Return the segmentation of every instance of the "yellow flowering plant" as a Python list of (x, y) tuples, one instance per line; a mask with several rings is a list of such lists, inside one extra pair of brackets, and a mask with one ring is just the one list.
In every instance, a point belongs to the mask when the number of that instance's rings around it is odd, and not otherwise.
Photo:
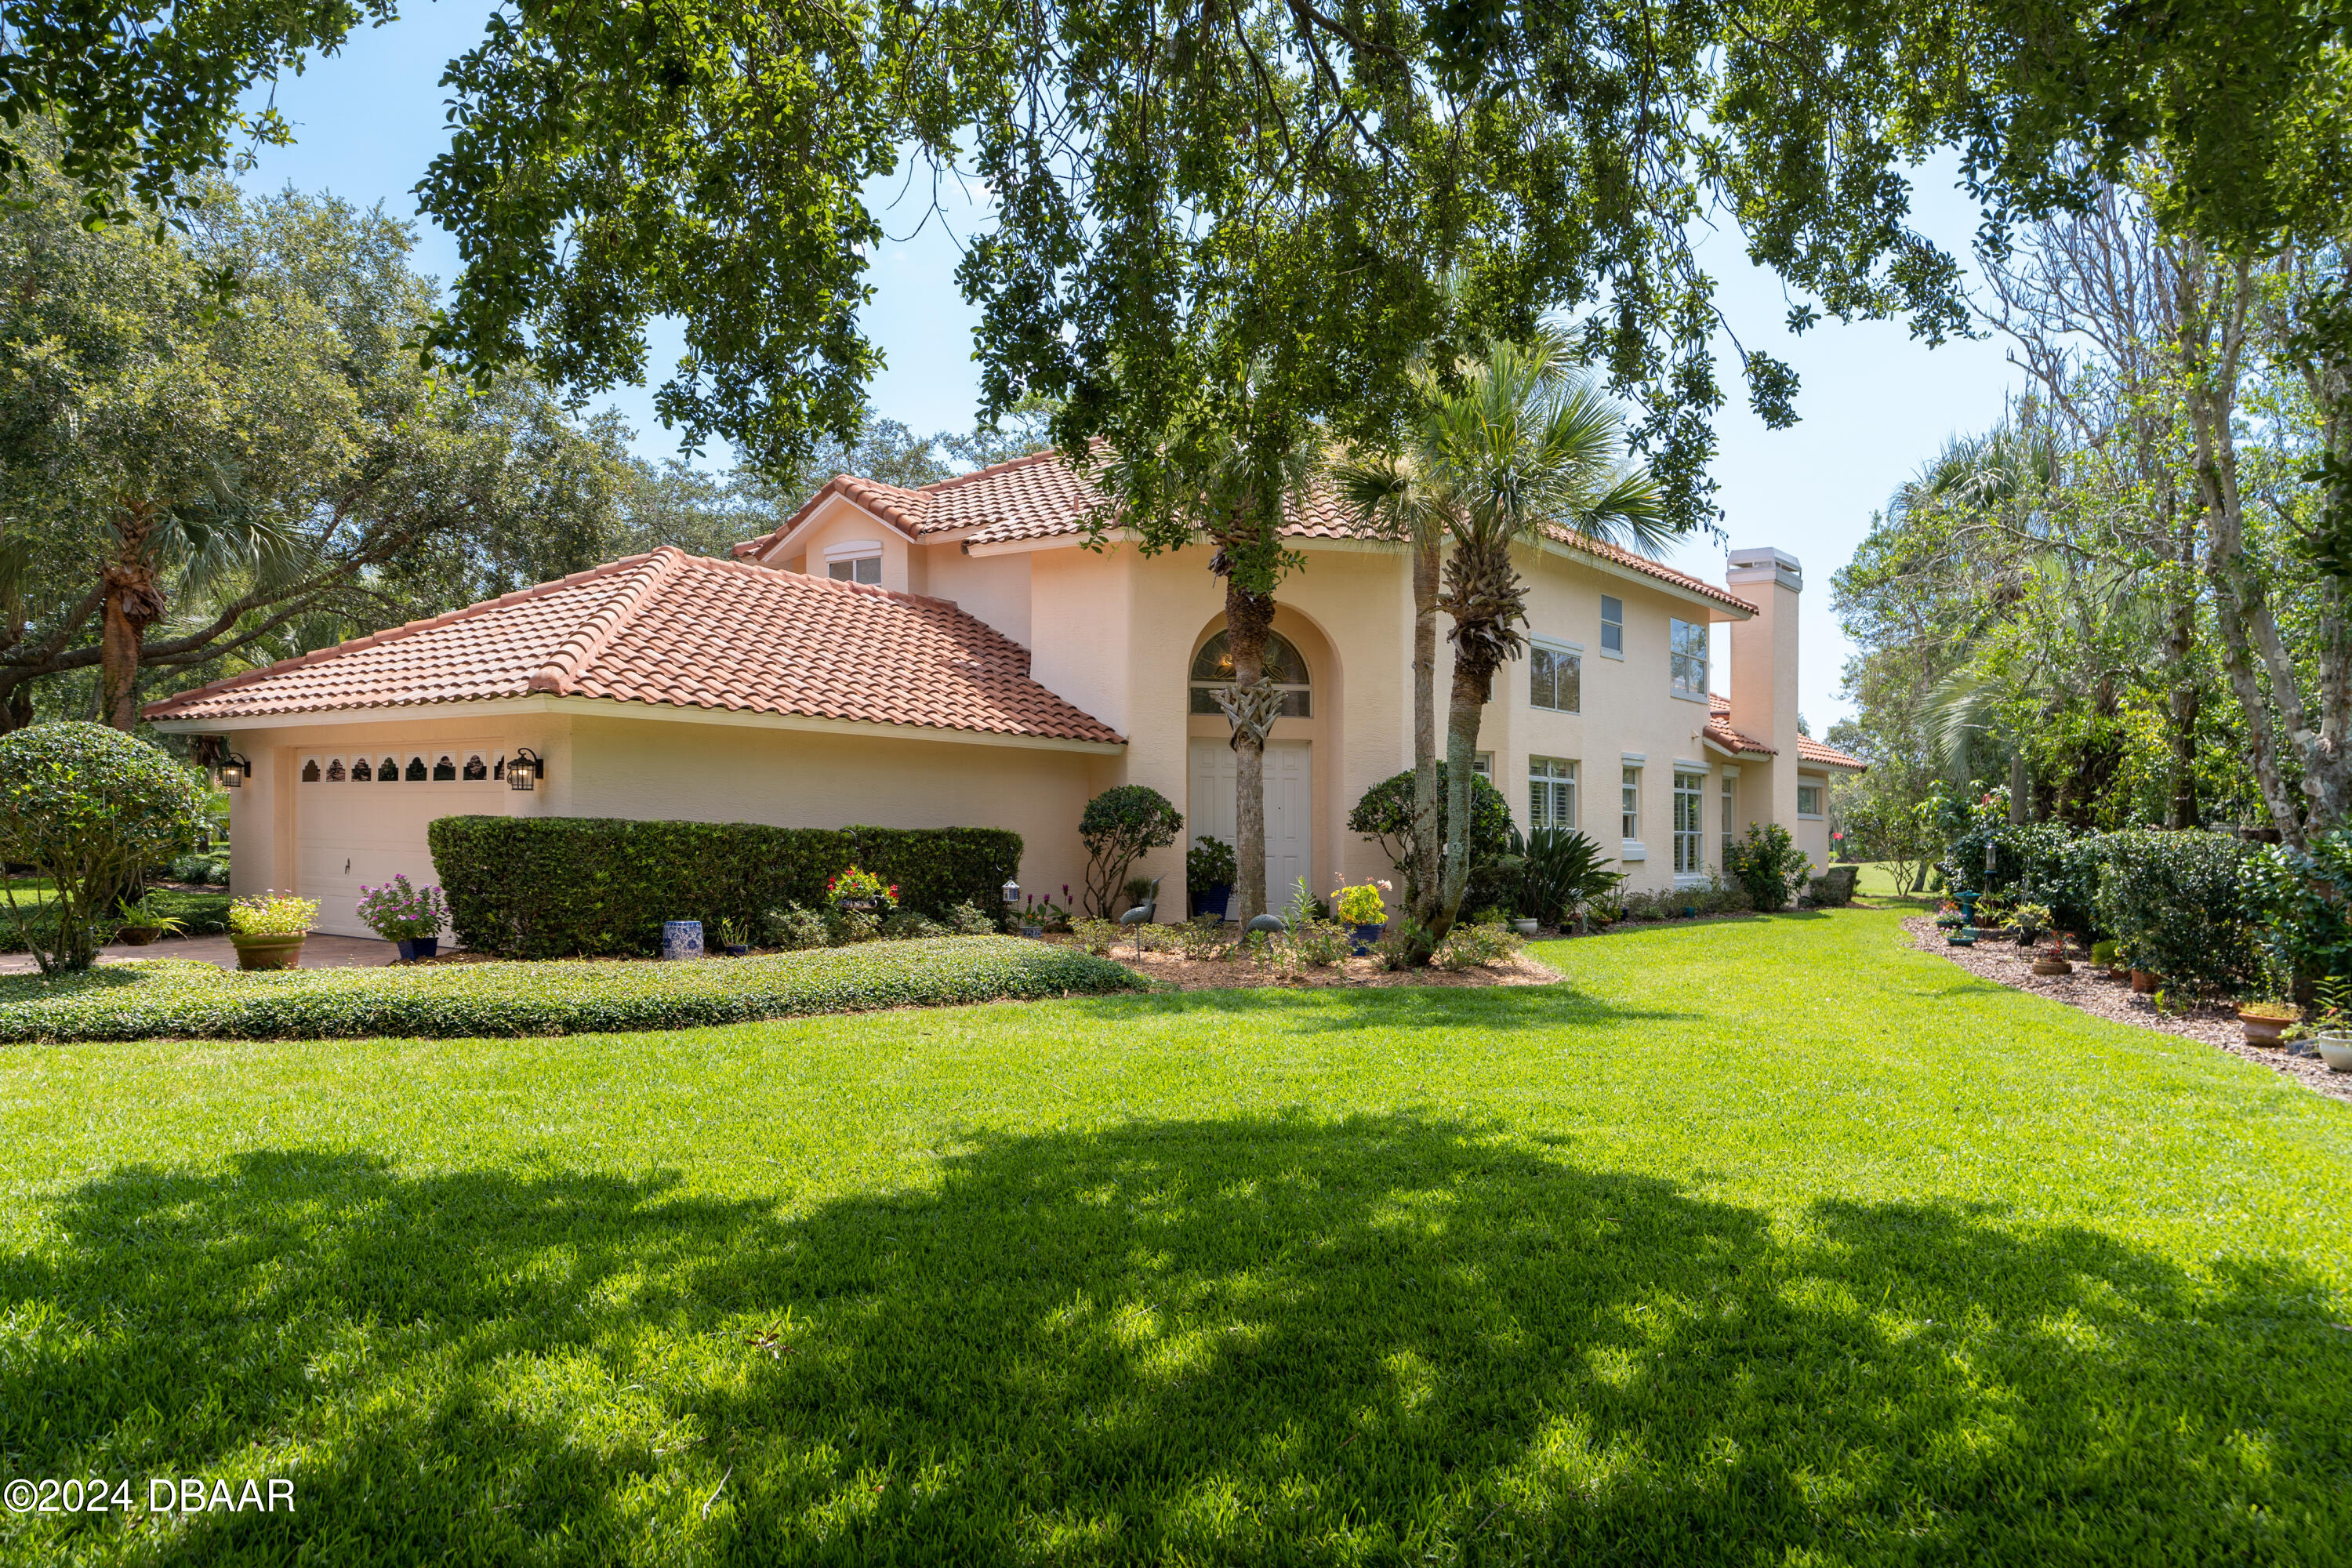
[(273, 891), (236, 900), (227, 911), (231, 933), (241, 936), (283, 936), (307, 933), (319, 912), (319, 901), (289, 894), (281, 895)]
[(1342, 886), (1336, 891), (1335, 907), (1340, 921), (1349, 926), (1383, 924), (1388, 917), (1381, 891), (1391, 885), (1383, 881), (1354, 886)]

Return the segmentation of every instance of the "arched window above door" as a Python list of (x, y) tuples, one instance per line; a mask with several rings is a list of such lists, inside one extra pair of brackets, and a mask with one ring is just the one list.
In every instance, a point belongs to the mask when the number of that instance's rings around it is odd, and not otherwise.
[[(1263, 664), (1265, 674), (1283, 693), (1282, 717), (1310, 718), (1310, 679), (1307, 663), (1289, 641), (1277, 633), (1268, 631)], [(1221, 714), (1213, 694), (1217, 688), (1234, 683), (1234, 674), (1226, 632), (1221, 631), (1213, 636), (1195, 657), (1192, 667), (1190, 711), (1198, 714)]]

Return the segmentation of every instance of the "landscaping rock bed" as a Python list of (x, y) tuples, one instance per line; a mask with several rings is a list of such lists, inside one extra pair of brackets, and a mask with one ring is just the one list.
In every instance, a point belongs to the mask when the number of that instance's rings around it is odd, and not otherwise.
[(1967, 948), (1950, 946), (1930, 916), (1906, 917), (1902, 925), (1916, 947), (1939, 954), (1972, 974), (2016, 989), (2031, 992), (2098, 1016), (2136, 1026), (2192, 1038), (2268, 1068), (2325, 1095), (2352, 1103), (2352, 1074), (2332, 1074), (2315, 1056), (2296, 1056), (2288, 1048), (2247, 1046), (2231, 1005), (2197, 1002), (2183, 1011), (2157, 1012), (2154, 996), (2134, 993), (2126, 983), (2108, 979), (2090, 964), (2086, 954), (2069, 952), (2077, 966), (2072, 975), (2042, 976), (2032, 973), (2031, 963), (2047, 945), (2032, 949), (1984, 942)]

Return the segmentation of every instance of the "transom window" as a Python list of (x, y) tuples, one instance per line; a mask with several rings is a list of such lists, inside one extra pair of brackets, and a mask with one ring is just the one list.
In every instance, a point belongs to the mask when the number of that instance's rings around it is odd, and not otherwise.
[(1622, 771), (1621, 802), (1621, 837), (1627, 841), (1637, 841), (1640, 837), (1640, 799), (1641, 768), (1627, 765)]
[(1703, 872), (1704, 773), (1677, 771), (1675, 775), (1674, 800), (1674, 869), (1678, 875)]
[(1564, 647), (1538, 643), (1530, 648), (1530, 701), (1533, 708), (1570, 713), (1580, 711), (1580, 660), (1578, 652)]
[[(1268, 631), (1262, 665), (1265, 674), (1284, 694), (1280, 715), (1296, 718), (1311, 717), (1308, 668), (1294, 646), (1279, 634)], [(1234, 684), (1234, 671), (1226, 632), (1220, 631), (1210, 638), (1192, 661), (1190, 711), (1198, 714), (1221, 714), (1213, 695), (1218, 688)]]
[(1623, 649), (1623, 611), (1622, 599), (1603, 595), (1601, 599), (1601, 647), (1605, 652), (1622, 656)]
[(1708, 694), (1708, 667), (1709, 643), (1707, 624), (1674, 619), (1670, 624), (1671, 670), (1673, 690), (1679, 696), (1704, 698)]
[(1577, 766), (1575, 761), (1541, 757), (1529, 757), (1529, 831), (1549, 827), (1573, 829), (1577, 825), (1576, 795)]

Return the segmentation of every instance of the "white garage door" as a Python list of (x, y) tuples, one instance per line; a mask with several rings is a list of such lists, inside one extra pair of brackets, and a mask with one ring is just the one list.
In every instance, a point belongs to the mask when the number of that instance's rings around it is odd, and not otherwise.
[[(1275, 911), (1286, 908), (1294, 882), (1310, 878), (1310, 891), (1320, 893), (1311, 883), (1311, 742), (1275, 741), (1267, 745), (1264, 761), (1266, 837), (1267, 900)], [(1192, 741), (1189, 825), (1193, 837), (1204, 835), (1234, 844), (1237, 797), (1235, 756), (1226, 741), (1198, 738)]]
[(367, 753), (324, 752), (300, 753), (295, 788), (299, 892), (320, 902), (315, 930), (337, 935), (374, 936), (355, 910), (362, 887), (380, 885), (403, 872), (418, 887), (437, 882), (426, 838), (428, 823), (443, 816), (505, 814), (508, 785), (490, 773), (501, 764), (501, 752), (490, 740), (471, 740), (381, 749)]

